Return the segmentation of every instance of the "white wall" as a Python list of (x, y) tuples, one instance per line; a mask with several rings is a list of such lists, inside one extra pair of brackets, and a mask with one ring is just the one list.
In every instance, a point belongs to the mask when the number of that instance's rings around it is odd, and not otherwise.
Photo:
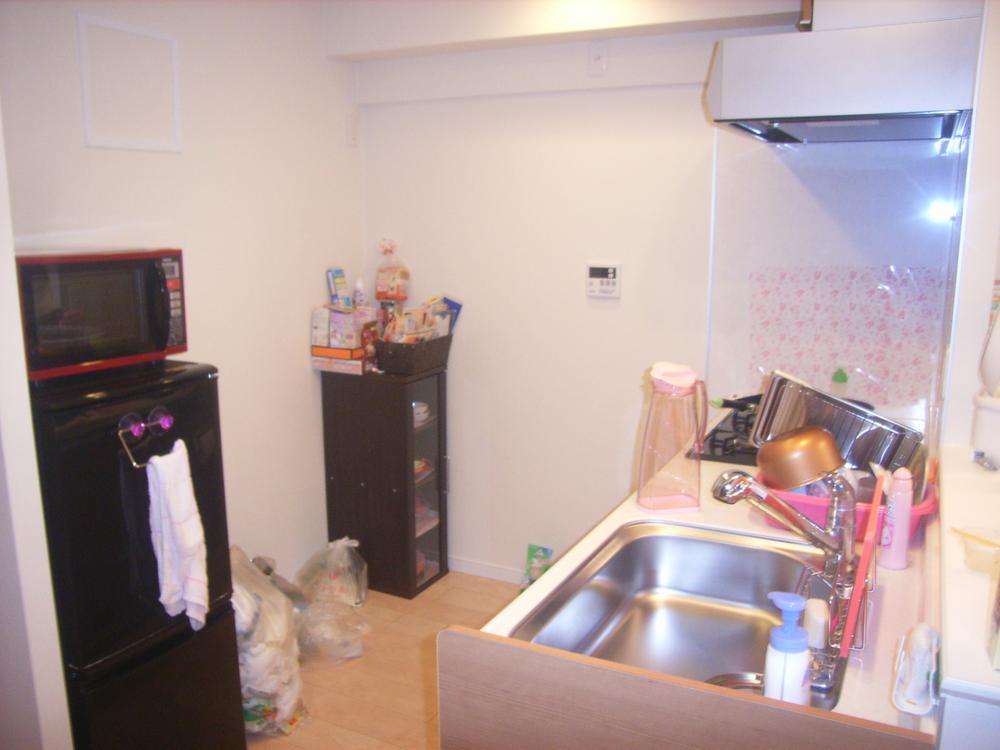
[[(616, 88), (583, 88), (577, 74), (586, 70), (585, 45), (554, 45), (524, 50), (459, 54), (360, 66), (358, 98), (384, 102), (365, 107), (360, 118), (369, 247), (382, 235), (396, 239), (413, 275), (413, 299), (446, 292), (464, 302), (449, 364), (450, 554), (455, 568), (515, 578), (530, 542), (563, 550), (628, 494), (633, 482), (636, 442), (644, 415), (644, 373), (653, 361), (670, 358), (704, 368), (714, 131), (701, 113), (701, 90), (712, 42), (700, 36), (636, 40), (609, 57), (609, 71), (629, 70)], [(584, 294), (587, 261), (621, 262), (624, 287), (620, 301), (588, 300)], [(648, 77), (653, 69), (661, 81), (679, 70), (693, 72), (694, 80), (654, 86)], [(384, 103), (390, 90), (410, 100), (426, 93), (431, 100)], [(673, 54), (676, 66), (658, 66)], [(691, 55), (701, 66), (680, 64)], [(511, 93), (520, 85), (531, 93)], [(533, 64), (534, 76), (521, 76)]]
[[(5, 2), (0, 7), (0, 77), (15, 234), (27, 245), (87, 243), (111, 246), (178, 245), (185, 253), (189, 347), (186, 358), (219, 366), (224, 454), (230, 538), (252, 554), (269, 554), (288, 574), (325, 541), (325, 507), (318, 375), (310, 370), (307, 348), (310, 307), (325, 300), (324, 268), (337, 263), (354, 269), (361, 250), (357, 152), (346, 147), (349, 71), (326, 60), (320, 48), (319, 5), (311, 2), (152, 2), (136, 3)], [(182, 152), (168, 153), (98, 149), (83, 147), (75, 17), (77, 11), (174, 36), (178, 43)], [(119, 104), (123, 122), (133, 113), (124, 99)], [(141, 62), (122, 58), (121, 66)]]
[(37, 468), (35, 462), (22, 339), (18, 321), (19, 313), (4, 145), (0, 140), (0, 319), (9, 323), (0, 327), (0, 571), (0, 665), (0, 742), (10, 750), (62, 749), (71, 745), (42, 512)]
[(979, 365), (988, 325), (991, 295), (1000, 251), (1000, 223), (996, 209), (1000, 202), (1000, 119), (1000, 0), (988, 0), (985, 6), (980, 66), (974, 109), (973, 132), (970, 141), (970, 163), (957, 287), (944, 415), (943, 443), (970, 446), (974, 396), (980, 390)]

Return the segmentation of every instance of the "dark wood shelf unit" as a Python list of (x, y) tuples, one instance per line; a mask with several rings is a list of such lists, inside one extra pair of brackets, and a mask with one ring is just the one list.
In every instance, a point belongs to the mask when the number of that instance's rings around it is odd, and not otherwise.
[[(330, 541), (346, 536), (359, 540), (361, 554), (368, 564), (369, 585), (371, 589), (410, 598), (447, 573), (447, 524), (446, 371), (444, 367), (409, 376), (385, 374), (351, 375), (321, 372), (328, 535)], [(413, 402), (427, 403), (431, 418), (418, 426), (414, 426)], [(414, 462), (420, 459), (429, 462), (431, 469), (417, 481)], [(418, 519), (417, 512), (424, 509), (437, 513), (437, 522), (431, 525)]]

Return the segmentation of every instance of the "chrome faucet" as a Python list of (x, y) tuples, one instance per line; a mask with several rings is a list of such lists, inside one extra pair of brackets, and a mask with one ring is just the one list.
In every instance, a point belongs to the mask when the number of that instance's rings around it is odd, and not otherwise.
[(817, 705), (817, 691), (835, 702), (842, 684), (847, 659), (838, 656), (850, 597), (855, 585), (866, 586), (866, 581), (856, 581), (855, 532), (855, 496), (852, 488), (840, 471), (845, 465), (832, 434), (819, 427), (803, 427), (763, 443), (758, 452), (758, 463), (767, 482), (780, 489), (792, 489), (820, 481), (826, 486), (831, 499), (825, 526), (821, 527), (780, 498), (746, 472), (736, 470), (724, 472), (713, 484), (712, 495), (728, 505), (745, 500), (790, 530), (798, 534), (824, 552), (824, 570), (818, 574), (829, 594), (830, 620), (826, 648), (814, 653), (812, 674), (813, 702)]
[[(745, 500), (764, 513), (824, 552), (824, 571), (816, 574), (822, 579), (829, 594), (830, 619), (826, 648), (813, 653), (810, 682), (812, 686), (811, 705), (831, 708), (838, 702), (848, 661), (838, 653), (846, 619), (848, 601), (855, 585), (866, 586), (866, 581), (856, 581), (855, 534), (855, 492), (839, 470), (844, 463), (836, 449), (825, 446), (820, 452), (827, 451), (829, 455), (816, 462), (809, 454), (811, 447), (807, 439), (798, 451), (786, 451), (783, 446), (763, 444), (758, 454), (758, 459), (765, 476), (774, 475), (786, 481), (778, 482), (789, 489), (814, 481), (822, 481), (829, 493), (830, 501), (825, 527), (821, 527), (780, 498), (746, 472), (735, 470), (723, 472), (713, 484), (712, 493), (717, 500), (730, 504)], [(800, 475), (800, 462), (807, 465), (807, 474)], [(787, 436), (780, 436), (769, 443), (776, 444)], [(821, 439), (832, 441), (832, 434)]]
[(850, 485), (838, 471), (828, 472), (819, 478), (827, 488), (831, 499), (825, 527), (821, 527), (780, 498), (744, 471), (734, 470), (722, 473), (714, 483), (711, 494), (718, 500), (731, 505), (744, 499), (767, 515), (825, 552), (824, 574), (840, 595), (851, 587), (855, 564), (855, 495)]

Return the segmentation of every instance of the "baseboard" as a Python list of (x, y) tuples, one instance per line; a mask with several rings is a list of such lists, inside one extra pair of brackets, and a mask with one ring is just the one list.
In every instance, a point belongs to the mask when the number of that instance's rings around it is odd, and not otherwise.
[(523, 576), (523, 571), (515, 568), (510, 568), (480, 561), (449, 556), (448, 563), (451, 570), (492, 579), (515, 583), (519, 583)]

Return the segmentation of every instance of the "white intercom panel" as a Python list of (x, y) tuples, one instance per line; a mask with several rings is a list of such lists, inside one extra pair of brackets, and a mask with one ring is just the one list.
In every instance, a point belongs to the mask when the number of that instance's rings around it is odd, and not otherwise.
[(620, 298), (621, 292), (621, 264), (588, 264), (587, 283), (587, 297), (604, 298)]

